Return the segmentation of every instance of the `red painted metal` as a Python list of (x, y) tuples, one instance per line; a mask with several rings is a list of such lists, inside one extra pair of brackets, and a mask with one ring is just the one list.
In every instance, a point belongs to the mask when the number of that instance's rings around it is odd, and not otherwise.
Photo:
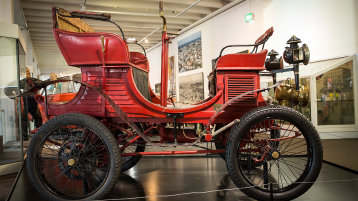
[(186, 154), (195, 154), (212, 153), (222, 153), (226, 151), (224, 150), (190, 150), (188, 151), (171, 151), (153, 152), (141, 152), (129, 153), (125, 153), (120, 156), (124, 157), (128, 156), (145, 155), (169, 155)]
[[(177, 123), (201, 123), (207, 125), (207, 131), (211, 130), (209, 126), (214, 123), (226, 124), (239, 118), (251, 109), (266, 104), (260, 92), (256, 91), (247, 95), (245, 92), (260, 89), (260, 82), (259, 71), (264, 70), (264, 66), (267, 50), (252, 54), (228, 54), (219, 58), (214, 72), (216, 76), (216, 94), (212, 97), (186, 108), (179, 108), (167, 107), (168, 59), (168, 45), (170, 39), (165, 31), (162, 32), (161, 79), (161, 97), (156, 96), (151, 89), (148, 79), (148, 90), (151, 99), (147, 100), (137, 88), (133, 77), (134, 67), (144, 73), (149, 73), (149, 63), (145, 55), (137, 52), (129, 52), (126, 41), (114, 34), (94, 32), (88, 33), (79, 33), (64, 31), (57, 28), (55, 16), (53, 32), (57, 43), (64, 57), (68, 64), (81, 68), (83, 84), (74, 98), (63, 104), (49, 104), (47, 109), (50, 116), (54, 116), (69, 112), (82, 113), (116, 124), (126, 123), (135, 130), (134, 133), (146, 138), (137, 126), (139, 123), (158, 124), (157, 132), (161, 135), (161, 142), (172, 142), (174, 133), (165, 127), (165, 123), (173, 123), (173, 118), (168, 118), (166, 114), (183, 114), (183, 117), (177, 118)], [(185, 142), (192, 142), (193, 135), (185, 137), (178, 129), (178, 138)], [(104, 37), (104, 53), (102, 53), (102, 46), (101, 37)], [(264, 37), (269, 37), (272, 32), (267, 32)], [(214, 106), (224, 106), (217, 110)], [(239, 99), (234, 99), (242, 95)]]
[[(80, 67), (82, 75), (81, 87), (74, 97), (68, 98), (64, 104), (55, 104), (50, 102), (47, 106), (45, 121), (49, 118), (65, 113), (81, 113), (93, 116), (101, 121), (112, 132), (117, 135), (117, 143), (121, 145), (122, 157), (132, 156), (155, 155), (194, 154), (223, 153), (226, 150), (201, 150), (167, 151), (124, 153), (129, 145), (136, 143), (143, 145), (174, 147), (175, 146), (191, 146), (205, 139), (211, 142), (215, 141), (225, 145), (227, 138), (227, 129), (213, 140), (211, 134), (212, 124), (221, 127), (242, 116), (255, 107), (266, 105), (261, 92), (268, 89), (260, 89), (260, 80), (259, 71), (265, 70), (264, 66), (267, 50), (252, 54), (228, 54), (220, 57), (213, 72), (213, 80), (212, 85), (216, 87), (214, 95), (188, 108), (167, 108), (168, 64), (168, 49), (169, 39), (166, 32), (166, 21), (161, 10), (163, 21), (161, 67), (161, 93), (159, 99), (150, 88), (149, 80), (143, 80), (148, 83), (149, 97), (145, 88), (140, 87), (140, 92), (136, 85), (138, 76), (147, 78), (150, 70), (148, 60), (142, 53), (129, 52), (127, 42), (115, 34), (94, 32), (88, 33), (76, 33), (61, 30), (57, 28), (56, 8), (53, 12), (54, 25), (53, 32), (57, 43), (68, 65)], [(280, 138), (266, 140), (262, 139), (254, 140), (257, 132), (253, 131), (246, 134), (247, 140), (243, 140), (239, 145), (238, 152), (257, 152), (262, 156), (253, 158), (256, 163), (261, 162), (267, 157), (271, 160), (270, 153), (272, 142), (277, 142), (294, 139), (302, 134), (296, 131), (294, 136), (284, 136)], [(262, 45), (273, 34), (273, 28), (271, 28), (257, 39), (255, 48), (257, 51), (257, 45)], [(264, 128), (286, 130), (290, 128), (281, 128), (270, 120), (264, 124)], [(42, 113), (44, 113), (44, 98), (40, 95), (35, 98), (42, 107)], [(62, 82), (63, 80), (46, 82), (34, 88), (45, 87), (56, 82)], [(195, 123), (194, 127), (187, 126), (187, 131), (181, 129), (185, 123)], [(108, 20), (108, 16), (100, 14), (92, 17)], [(76, 12), (77, 16), (91, 14)], [(153, 136), (159, 136), (160, 139), (151, 140)], [(250, 141), (254, 148), (246, 146)], [(58, 146), (56, 141), (47, 141)], [(95, 139), (90, 139), (89, 143), (95, 143)], [(76, 143), (81, 148), (84, 144)], [(100, 162), (98, 166), (105, 165)], [(277, 83), (274, 87), (281, 83)]]
[(166, 107), (167, 105), (167, 96), (168, 78), (168, 51), (169, 39), (167, 36), (167, 35), (166, 31), (163, 31), (162, 34), (162, 42), (161, 69), (161, 93), (160, 91), (161, 96), (160, 98), (161, 102), (161, 106)]
[(130, 52), (130, 60), (131, 64), (138, 68), (143, 70), (147, 72), (149, 72), (149, 63), (147, 58), (144, 54), (137, 52)]
[(124, 145), (119, 149), (122, 151), (124, 151), (126, 147), (138, 140), (138, 139), (142, 137), (138, 135), (139, 136), (137, 136), (129, 141), (129, 142)]
[[(38, 108), (40, 112), (42, 118), (42, 122), (43, 124), (47, 122), (48, 121), (48, 117), (46, 113), (44, 101), (44, 97), (39, 94), (36, 94), (34, 97), (35, 101), (37, 102)], [(36, 129), (35, 129), (36, 131), (35, 132), (38, 130)]]
[(269, 154), (265, 153), (260, 157), (260, 159), (253, 158), (254, 162), (257, 163), (262, 162), (268, 155)]
[[(167, 113), (184, 113), (188, 115), (189, 115), (194, 112), (199, 112), (204, 109), (206, 109), (210, 107), (212, 107), (212, 105), (218, 101), (222, 94), (222, 90), (218, 91), (218, 92), (214, 98), (208, 99), (208, 101), (199, 105), (194, 105), (191, 107), (186, 108), (182, 109), (178, 108), (169, 108), (154, 104), (150, 102), (143, 97), (138, 90), (136, 90), (135, 84), (132, 78), (133, 77), (132, 72), (130, 69), (126, 75), (126, 79), (124, 80), (126, 88), (126, 89), (133, 99), (136, 102), (143, 107), (155, 113), (161, 113), (164, 115), (160, 117), (165, 117), (166, 112)], [(191, 117), (186, 115), (185, 115), (185, 117)]]
[(211, 134), (207, 134), (206, 136), (205, 134), (205, 140), (208, 142), (212, 140), (212, 135)]
[[(256, 107), (266, 105), (261, 93), (260, 84), (260, 78), (257, 72), (247, 72), (245, 71), (238, 74), (234, 71), (218, 71), (217, 76), (218, 83), (220, 86), (224, 85), (226, 94), (222, 101), (223, 101), (224, 105), (212, 115), (206, 124), (207, 131), (208, 133), (210, 128), (209, 126), (214, 123), (222, 123), (218, 120), (222, 119), (234, 121), (234, 117), (241, 117), (245, 113), (250, 110)], [(237, 86), (241, 84), (240, 82), (230, 85), (229, 78), (238, 79), (242, 78), (245, 80), (247, 91), (242, 90), (241, 86)], [(229, 96), (232, 92), (237, 96)], [(225, 82), (218, 82), (222, 79)], [(234, 91), (230, 89), (234, 87)], [(250, 81), (252, 82), (247, 82), (247, 80)]]
[(265, 70), (264, 64), (267, 53), (267, 49), (265, 49), (258, 53), (245, 54), (243, 53), (231, 54), (225, 55), (219, 58), (217, 64), (217, 70)]
[(53, 27), (53, 33), (55, 37), (57, 43), (68, 65), (73, 66), (96, 66), (103, 65), (101, 56), (102, 52), (101, 36), (105, 37), (105, 45), (107, 50), (104, 58), (106, 65), (117, 65), (126, 64), (130, 63), (128, 47), (124, 40), (116, 34), (95, 32), (91, 33), (81, 33), (64, 31)]
[(270, 27), (267, 31), (258, 38), (255, 42), (255, 44), (261, 44), (263, 42), (268, 40), (270, 36), (271, 37), (273, 35), (274, 29), (273, 27)]
[[(38, 130), (40, 128), (35, 128), (34, 130), (30, 131), (30, 134), (35, 134)], [(43, 123), (45, 123), (44, 121)]]
[(73, 99), (77, 94), (78, 93), (60, 93), (62, 94), (58, 94), (50, 95), (48, 97), (48, 101), (52, 102), (61, 103), (67, 102)]

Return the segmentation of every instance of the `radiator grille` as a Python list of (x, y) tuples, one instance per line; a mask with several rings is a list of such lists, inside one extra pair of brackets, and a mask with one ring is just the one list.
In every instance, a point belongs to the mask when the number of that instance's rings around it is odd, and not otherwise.
[[(240, 95), (248, 91), (256, 90), (255, 89), (255, 82), (254, 77), (228, 77), (227, 80), (227, 90), (228, 88), (227, 100), (229, 100), (233, 98), (238, 95)], [(242, 100), (243, 102), (252, 101), (252, 99), (256, 97), (256, 93), (252, 93), (245, 95)]]

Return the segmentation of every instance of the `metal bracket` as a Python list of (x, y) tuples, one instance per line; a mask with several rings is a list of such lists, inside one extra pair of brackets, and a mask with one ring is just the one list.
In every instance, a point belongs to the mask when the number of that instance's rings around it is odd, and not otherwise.
[(176, 122), (177, 118), (183, 118), (184, 116), (184, 114), (182, 113), (167, 113), (166, 116), (168, 118), (173, 118), (174, 134), (174, 142), (176, 145), (177, 141), (177, 137), (176, 126), (177, 128)]
[(166, 116), (168, 118), (183, 118), (184, 116), (184, 114), (182, 113), (167, 113)]
[(293, 68), (284, 68), (286, 69), (281, 69), (273, 70), (272, 73), (281, 73), (286, 72), (293, 71)]
[(222, 132), (228, 128), (234, 125), (235, 124), (236, 124), (240, 123), (240, 119), (235, 119), (235, 120), (231, 122), (225, 126), (221, 128), (216, 131), (215, 130), (212, 134), (211, 133), (212, 137), (214, 137)]
[(294, 71), (294, 68), (284, 68), (286, 69), (281, 69), (273, 70), (270, 72), (262, 72), (258, 75), (263, 76), (271, 76), (276, 73), (281, 73), (285, 72)]

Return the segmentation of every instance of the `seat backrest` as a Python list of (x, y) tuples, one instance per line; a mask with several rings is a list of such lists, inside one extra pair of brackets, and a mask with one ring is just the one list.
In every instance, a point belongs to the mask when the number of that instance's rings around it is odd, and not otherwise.
[(271, 27), (263, 34), (255, 41), (255, 45), (260, 45), (264, 43), (272, 36), (274, 31), (273, 27)]
[[(78, 18), (74, 17), (68, 12), (62, 9), (53, 8), (53, 31), (57, 44), (69, 66), (97, 66), (105, 64), (106, 65), (113, 65), (126, 64), (130, 63), (128, 46), (124, 40), (116, 34), (96, 32), (93, 28), (84, 21)], [(102, 37), (105, 50), (104, 54), (102, 51)]]
[(130, 52), (130, 60), (131, 64), (133, 64), (137, 67), (141, 69), (149, 72), (149, 63), (147, 58), (144, 54), (137, 52)]
[(58, 28), (65, 31), (76, 32), (95, 32), (94, 28), (89, 25), (84, 21), (79, 18), (67, 17), (65, 16), (71, 16), (71, 14), (65, 10), (61, 8), (53, 8), (53, 28)]

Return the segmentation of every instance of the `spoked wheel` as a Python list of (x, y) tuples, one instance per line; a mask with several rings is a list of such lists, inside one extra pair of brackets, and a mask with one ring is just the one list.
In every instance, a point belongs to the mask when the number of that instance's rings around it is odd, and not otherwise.
[(112, 134), (103, 123), (92, 117), (86, 115), (75, 113), (57, 116), (50, 120), (41, 127), (34, 136), (29, 146), (27, 160), (27, 168), (30, 179), (34, 187), (48, 200), (57, 200), (80, 199), (90, 200), (99, 199), (112, 189), (118, 179), (120, 172), (120, 152), (115, 139)]
[[(117, 136), (117, 140), (122, 154), (130, 153), (143, 152), (145, 151), (145, 142), (142, 138), (134, 139), (138, 137), (137, 135), (134, 135), (129, 132), (125, 131), (121, 132)], [(121, 159), (121, 172), (127, 171), (138, 163), (142, 156), (140, 155), (136, 155), (138, 156), (122, 156)], [(134, 140), (134, 142), (130, 143), (133, 139)]]
[(243, 116), (239, 124), (232, 128), (227, 144), (226, 157), (227, 168), (234, 183), (239, 187), (247, 187), (241, 190), (253, 198), (259, 200), (270, 200), (270, 191), (272, 190), (274, 200), (291, 200), (305, 193), (311, 186), (318, 176), (321, 168), (323, 155), (321, 142), (317, 132), (311, 123), (301, 114), (293, 109), (281, 106), (265, 106), (253, 110)]

